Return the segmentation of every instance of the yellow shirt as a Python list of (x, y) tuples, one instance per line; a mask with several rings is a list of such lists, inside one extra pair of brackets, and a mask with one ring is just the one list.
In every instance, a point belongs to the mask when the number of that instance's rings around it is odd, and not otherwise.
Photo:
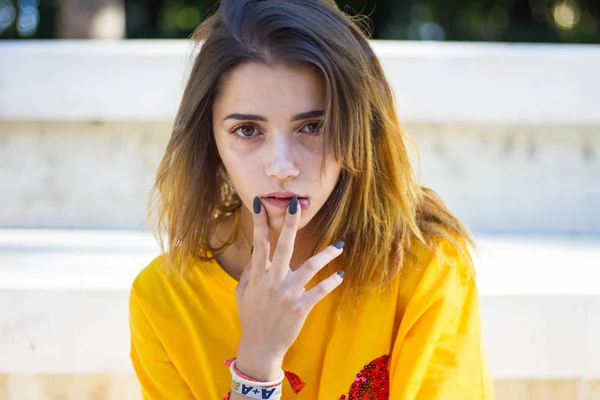
[[(282, 400), (390, 399), (394, 400), (425, 399), (463, 400), (472, 399), (494, 399), (493, 387), (488, 368), (481, 330), (478, 295), (471, 261), (463, 257), (448, 243), (442, 242), (435, 255), (421, 247), (415, 252), (416, 260), (406, 264), (401, 275), (385, 290), (365, 294), (357, 310), (336, 318), (340, 292), (339, 287), (315, 307), (306, 321), (296, 341), (285, 356), (283, 368), (297, 374), (306, 384), (299, 394), (294, 394), (288, 384), (284, 383)], [(203, 262), (193, 266), (184, 281), (165, 275), (162, 269), (162, 257), (158, 257), (141, 272), (133, 284), (130, 296), (131, 360), (142, 388), (144, 399), (185, 399), (222, 400), (230, 390), (231, 376), (223, 361), (236, 355), (241, 333), (234, 290), (238, 283), (215, 262)]]

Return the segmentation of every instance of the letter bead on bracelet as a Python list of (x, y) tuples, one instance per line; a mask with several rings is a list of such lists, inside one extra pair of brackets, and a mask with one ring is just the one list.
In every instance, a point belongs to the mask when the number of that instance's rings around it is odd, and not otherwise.
[(238, 371), (235, 365), (235, 361), (234, 359), (230, 365), (230, 370), (232, 377), (232, 391), (247, 397), (260, 400), (277, 400), (281, 399), (282, 391), (282, 384), (284, 377), (284, 373), (282, 372), (280, 377), (276, 380), (268, 382), (262, 382), (251, 380), (246, 376)]

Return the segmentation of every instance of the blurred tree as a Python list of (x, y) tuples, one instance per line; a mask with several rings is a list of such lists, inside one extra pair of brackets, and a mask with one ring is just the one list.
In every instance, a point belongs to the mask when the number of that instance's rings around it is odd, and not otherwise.
[(124, 0), (61, 0), (59, 10), (59, 28), (58, 37), (72, 39), (119, 39), (125, 37), (125, 13)]
[(528, 42), (551, 42), (600, 43), (600, 1), (596, 0), (455, 0), (451, 2), (430, 0), (414, 0), (410, 1), (396, 2), (390, 15), (380, 22), (382, 25), (379, 38), (430, 40)]
[(146, 37), (157, 38), (175, 38), (188, 37), (194, 29), (218, 3), (213, 0), (127, 0), (126, 4), (127, 26), (127, 37), (132, 38), (142, 38)]
[[(378, 39), (476, 41), (600, 43), (600, 0), (374, 0), (338, 0), (339, 7), (353, 15), (361, 14), (369, 17), (373, 37)], [(91, 9), (103, 4), (116, 4), (117, 10), (124, 5), (125, 23), (125, 38), (184, 38), (189, 36), (195, 27), (217, 4), (218, 0), (0, 0), (0, 38), (42, 38), (70, 36), (64, 26), (80, 24), (77, 18), (87, 21), (83, 28), (93, 26), (94, 17), (89, 17), (88, 11), (79, 13), (78, 8)], [(59, 9), (62, 9), (60, 29), (56, 29), (55, 19)], [(119, 23), (115, 23), (109, 32), (118, 32)], [(38, 19), (33, 11), (32, 4), (39, 8)], [(123, 15), (118, 12), (112, 14), (121, 16), (112, 20), (117, 21)], [(35, 30), (29, 29), (34, 23), (38, 25)]]

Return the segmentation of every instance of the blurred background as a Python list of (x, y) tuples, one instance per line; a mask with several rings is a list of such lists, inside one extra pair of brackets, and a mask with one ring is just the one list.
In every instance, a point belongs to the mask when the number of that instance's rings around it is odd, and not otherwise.
[[(342, 9), (353, 15), (367, 15), (372, 23), (374, 39), (478, 41), (577, 43), (598, 43), (600, 39), (600, 2), (596, 0), (456, 0), (452, 1), (428, 0), (385, 1), (377, 0), (348, 0), (337, 2)], [(96, 38), (121, 38), (136, 39), (159, 38), (186, 38), (206, 15), (214, 8), (217, 1), (207, 0), (0, 0), (0, 38), (17, 39)]]
[[(411, 154), (423, 185), (434, 188), (473, 232), (479, 249), (475, 257), (485, 339), (498, 400), (600, 400), (600, 129), (600, 0), (351, 0), (337, 3), (351, 15), (367, 15), (364, 28), (372, 31), (374, 47), (394, 91), (400, 119), (420, 151)], [(45, 399), (140, 399), (140, 392), (130, 364), (127, 304), (130, 285), (137, 273), (160, 252), (145, 222), (147, 197), (170, 134), (171, 126), (193, 58), (193, 48), (186, 38), (215, 5), (216, 1), (168, 0), (0, 0), (0, 400)]]

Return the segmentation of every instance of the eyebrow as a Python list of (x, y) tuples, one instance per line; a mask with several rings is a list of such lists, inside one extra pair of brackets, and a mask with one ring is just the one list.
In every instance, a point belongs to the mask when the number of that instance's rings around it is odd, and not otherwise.
[[(255, 121), (268, 122), (267, 118), (263, 116), (250, 114), (233, 113), (226, 116), (223, 120), (232, 119), (238, 120)], [(324, 110), (315, 110), (297, 114), (293, 116), (292, 121), (304, 120), (313, 118), (324, 117)]]

